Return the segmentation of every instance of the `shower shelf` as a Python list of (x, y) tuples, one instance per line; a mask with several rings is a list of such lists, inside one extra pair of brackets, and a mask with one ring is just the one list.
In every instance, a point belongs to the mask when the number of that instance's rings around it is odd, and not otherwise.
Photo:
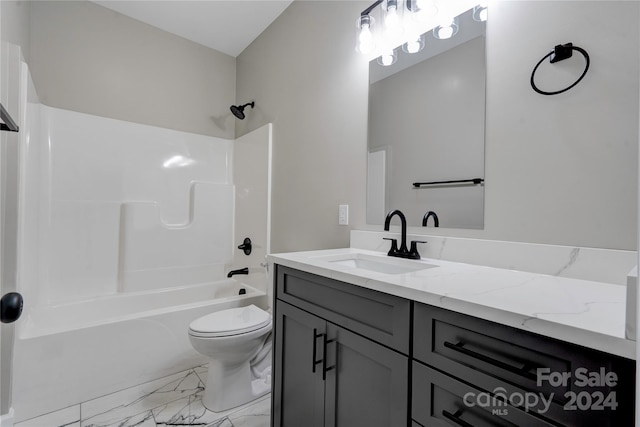
[(0, 123), (0, 130), (8, 131), (13, 132), (18, 132), (19, 128), (18, 126), (11, 117), (2, 104), (0, 104), (0, 118), (3, 123)]
[(472, 178), (474, 179), (458, 180), (441, 181), (429, 182), (415, 182), (411, 185), (416, 188), (419, 188), (423, 186), (435, 185), (456, 184), (462, 184), (479, 185), (484, 183), (484, 179), (480, 178)]

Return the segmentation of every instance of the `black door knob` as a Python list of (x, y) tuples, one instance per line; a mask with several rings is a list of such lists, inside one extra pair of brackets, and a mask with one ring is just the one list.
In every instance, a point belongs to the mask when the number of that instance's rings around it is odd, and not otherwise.
[(0, 300), (0, 321), (3, 323), (11, 323), (17, 320), (21, 315), (23, 307), (23, 298), (21, 294), (16, 292), (11, 292), (4, 295)]

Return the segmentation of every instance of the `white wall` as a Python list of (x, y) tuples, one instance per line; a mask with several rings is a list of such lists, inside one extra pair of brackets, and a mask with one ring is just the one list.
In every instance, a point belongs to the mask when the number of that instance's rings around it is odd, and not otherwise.
[(42, 101), (45, 105), (106, 117), (195, 133), (232, 139), (234, 135), (234, 119), (229, 110), (235, 99), (235, 58), (163, 31), (87, 1), (33, 1), (31, 7), (31, 59), (29, 63), (35, 84)]
[[(487, 109), (485, 166), (485, 227), (482, 231), (439, 229), (438, 234), (524, 242), (621, 249), (636, 249), (636, 210), (638, 118), (638, 41), (639, 3), (621, 1), (491, 1), (487, 31)], [(268, 121), (274, 122), (273, 252), (349, 245), (347, 234), (337, 223), (337, 203), (350, 203), (351, 229), (381, 229), (365, 224), (366, 160), (367, 65), (355, 52), (355, 19), (368, 3), (344, 2), (294, 2), (277, 21), (238, 57), (237, 90), (239, 100), (255, 99), (258, 108), (237, 129), (240, 135)], [(557, 44), (568, 42), (584, 48), (591, 54), (591, 68), (582, 82), (570, 91), (552, 98), (536, 94), (528, 84), (533, 66)], [(579, 57), (549, 68), (544, 81), (574, 78), (581, 72)]]

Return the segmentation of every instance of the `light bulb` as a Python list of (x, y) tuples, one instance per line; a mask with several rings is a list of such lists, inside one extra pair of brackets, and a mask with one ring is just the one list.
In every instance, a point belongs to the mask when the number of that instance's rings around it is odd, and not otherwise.
[(422, 34), (406, 42), (402, 47), (404, 52), (409, 53), (409, 54), (416, 53), (420, 51), (424, 48), (424, 42)]
[(384, 66), (388, 66), (392, 65), (396, 62), (397, 58), (396, 54), (393, 50), (389, 50), (384, 52), (383, 52), (380, 57), (378, 57), (377, 61), (380, 65)]
[(484, 22), (487, 20), (488, 14), (488, 8), (486, 4), (481, 3), (473, 8), (473, 15), (472, 15), (474, 20), (480, 22)]
[(439, 31), (438, 30), (438, 35), (440, 39), (447, 39), (452, 37), (453, 33), (453, 28), (450, 26), (444, 26), (446, 27), (441, 27)]
[(389, 29), (394, 29), (399, 26), (400, 22), (400, 19), (397, 12), (397, 6), (395, 5), (390, 5), (387, 10), (387, 12), (385, 16), (385, 26)]
[(445, 21), (438, 27), (434, 28), (433, 33), (435, 38), (440, 39), (446, 39), (450, 38), (455, 35), (458, 31), (458, 26), (454, 17)]
[(371, 27), (374, 23), (374, 19), (368, 15), (363, 15), (358, 18), (356, 25), (358, 29), (356, 46), (356, 50), (360, 53), (364, 54), (368, 54), (372, 52), (375, 48), (375, 39)]
[(384, 27), (384, 37), (387, 42), (395, 45), (398, 38), (402, 36), (403, 30), (401, 19), (401, 12), (398, 8), (396, 0), (388, 0), (384, 17), (385, 24)]
[(358, 50), (362, 53), (366, 54), (372, 52), (375, 46), (374, 43), (374, 38), (372, 33), (368, 25), (362, 27), (359, 37), (359, 41)]
[(410, 53), (414, 53), (418, 52), (420, 48), (420, 44), (419, 41), (410, 41), (412, 42), (407, 42), (407, 52)]
[(417, 0), (412, 10), (413, 14), (413, 18), (417, 20), (422, 22), (430, 20), (435, 17), (438, 13), (438, 8), (432, 0)]

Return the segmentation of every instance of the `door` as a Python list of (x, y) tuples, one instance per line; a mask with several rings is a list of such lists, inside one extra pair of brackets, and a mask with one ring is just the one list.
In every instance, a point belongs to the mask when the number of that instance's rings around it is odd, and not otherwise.
[(0, 113), (0, 174), (0, 317), (1, 322), (0, 331), (0, 423), (3, 427), (12, 425), (11, 392), (14, 327), (11, 323), (19, 318), (22, 308), (22, 297), (15, 292), (17, 279), (18, 227), (18, 193), (20, 154), (20, 139), (25, 132), (18, 133), (22, 106), (20, 96), (23, 92), (22, 63), (19, 47), (1, 41), (0, 48)]
[(408, 377), (409, 361), (408, 357), (328, 322), (327, 333), (329, 340), (327, 355), (328, 370), (326, 381), (326, 427), (375, 427), (406, 426), (408, 422), (408, 396), (409, 388)]
[(273, 371), (275, 381), (273, 393), (273, 425), (280, 427), (324, 427), (324, 395), (323, 364), (327, 364), (323, 358), (326, 335), (326, 321), (281, 301), (276, 302), (276, 316), (275, 349)]

